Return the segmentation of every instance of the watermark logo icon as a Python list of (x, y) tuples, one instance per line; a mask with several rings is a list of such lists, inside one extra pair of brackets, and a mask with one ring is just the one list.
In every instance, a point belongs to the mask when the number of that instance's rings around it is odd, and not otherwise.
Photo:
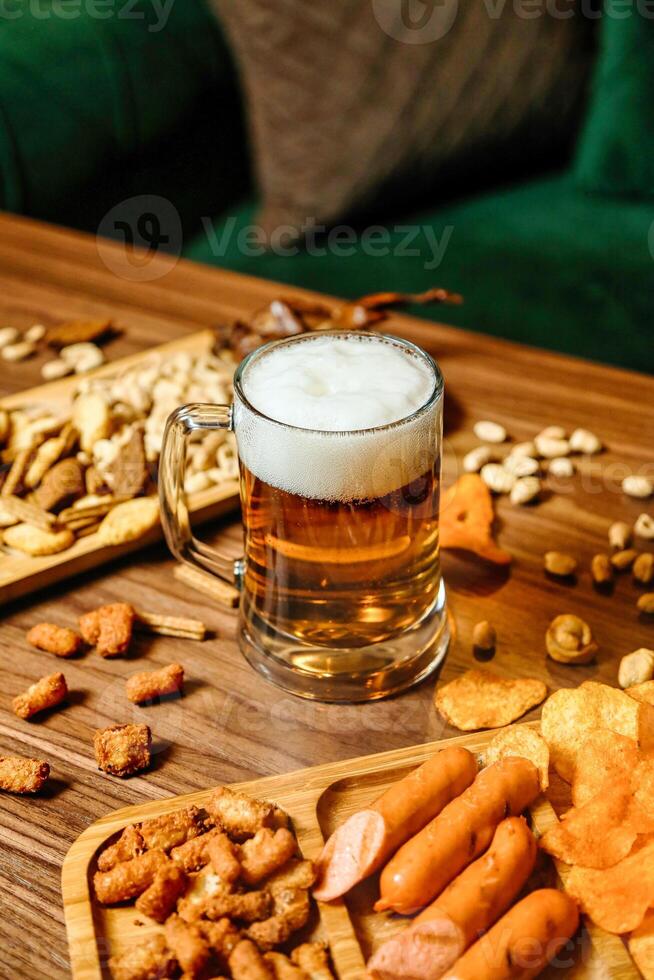
[(107, 212), (99, 224), (96, 241), (98, 253), (104, 265), (121, 278), (141, 282), (154, 280), (162, 277), (174, 268), (181, 253), (183, 239), (181, 219), (174, 205), (166, 198), (155, 195), (139, 195), (122, 201)]
[(458, 0), (372, 0), (373, 11), (378, 24), (387, 35), (402, 43), (419, 45), (431, 43), (440, 39), (447, 35), (455, 22), (458, 12)]

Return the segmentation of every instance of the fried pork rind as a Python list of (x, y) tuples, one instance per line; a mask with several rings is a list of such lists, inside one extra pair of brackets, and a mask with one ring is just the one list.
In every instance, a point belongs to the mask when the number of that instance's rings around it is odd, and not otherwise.
[(132, 948), (120, 956), (110, 958), (109, 967), (113, 980), (163, 980), (175, 974), (177, 964), (162, 935), (157, 935), (150, 940)]
[(266, 888), (274, 895), (281, 891), (291, 888), (308, 889), (312, 887), (316, 880), (317, 874), (315, 866), (312, 861), (304, 859), (293, 859), (266, 881)]
[(631, 739), (645, 751), (649, 751), (654, 745), (654, 706), (636, 701), (623, 691), (595, 682), (587, 681), (575, 689), (560, 689), (550, 696), (543, 707), (541, 717), (541, 732), (550, 749), (551, 761), (559, 775), (569, 783), (574, 778), (576, 758), (581, 747), (592, 732), (597, 729), (608, 729)]
[(40, 650), (65, 658), (74, 656), (80, 651), (82, 644), (82, 639), (74, 630), (47, 623), (41, 623), (31, 628), (26, 637), (28, 643)]
[(654, 841), (640, 846), (636, 845), (630, 855), (610, 868), (602, 870), (574, 867), (569, 874), (566, 885), (567, 892), (580, 903), (581, 908), (596, 925), (610, 933), (619, 934), (630, 932), (640, 927), (647, 911), (654, 903)]
[(293, 963), (288, 957), (281, 953), (277, 952), (269, 952), (264, 954), (264, 960), (272, 970), (275, 980), (306, 980), (306, 973), (298, 966)]
[(19, 717), (26, 720), (39, 712), (56, 706), (62, 702), (68, 693), (65, 676), (59, 672), (42, 678), (31, 686), (22, 694), (13, 699), (12, 706), (14, 713)]
[(99, 856), (97, 864), (100, 871), (108, 871), (120, 862), (127, 861), (141, 854), (147, 849), (137, 826), (131, 825), (124, 829), (119, 839), (113, 844), (103, 850)]
[(334, 980), (329, 964), (329, 955), (326, 947), (323, 943), (316, 942), (302, 944), (291, 953), (291, 959), (306, 973), (309, 980)]
[(516, 756), (529, 759), (539, 771), (541, 790), (545, 791), (549, 784), (549, 750), (546, 742), (535, 730), (525, 725), (518, 725), (499, 732), (491, 740), (482, 753), (483, 764), (487, 766), (509, 756)]
[(213, 952), (222, 960), (226, 962), (234, 949), (242, 939), (241, 934), (235, 925), (227, 917), (214, 922), (212, 921), (199, 920), (196, 924), (198, 928)]
[(271, 969), (264, 959), (254, 943), (244, 938), (235, 948), (229, 958), (229, 966), (233, 980), (273, 980), (274, 975)]
[(200, 913), (210, 920), (216, 920), (226, 917), (249, 923), (257, 922), (268, 918), (273, 910), (273, 897), (267, 889), (238, 893), (222, 890), (210, 896), (203, 901)]
[(288, 825), (288, 818), (284, 812), (271, 803), (254, 799), (244, 794), (225, 787), (218, 787), (214, 791), (208, 808), (217, 825), (222, 827), (229, 837), (237, 841), (243, 841), (255, 835), (257, 831), (265, 827), (274, 828)]
[(254, 837), (246, 841), (240, 846), (241, 876), (244, 882), (249, 885), (256, 884), (276, 871), (286, 864), (297, 851), (297, 843), (294, 835), (287, 829), (283, 828), (273, 831), (268, 828), (263, 828), (256, 833)]
[(116, 603), (103, 606), (84, 615), (79, 620), (80, 630), (84, 639), (89, 645), (96, 646), (98, 654), (107, 658), (121, 655), (126, 652), (131, 641), (135, 614), (133, 607), (127, 603)]
[(164, 923), (174, 910), (178, 899), (186, 891), (187, 881), (187, 876), (175, 863), (169, 862), (156, 873), (152, 883), (137, 899), (135, 905), (138, 911), (160, 923)]
[(162, 850), (150, 850), (128, 861), (121, 862), (108, 871), (104, 872), (98, 871), (94, 876), (94, 887), (97, 900), (106, 905), (116, 904), (136, 897), (146, 890), (153, 882), (157, 872), (168, 864), (168, 859)]
[(543, 701), (547, 694), (547, 686), (539, 680), (526, 678), (503, 678), (485, 670), (471, 670), (440, 688), (435, 693), (435, 707), (450, 724), (463, 731), (503, 727), (509, 724)]
[(187, 872), (197, 871), (209, 863), (209, 845), (214, 836), (222, 832), (214, 828), (200, 837), (188, 840), (187, 842), (173, 848), (171, 852), (171, 858), (181, 867)]
[(94, 747), (96, 760), (99, 768), (109, 774), (123, 778), (149, 767), (151, 759), (151, 732), (148, 726), (141, 724), (119, 725), (96, 731), (94, 737)]
[(226, 834), (219, 832), (212, 836), (209, 842), (207, 851), (211, 865), (216, 874), (225, 882), (230, 885), (237, 881), (241, 874), (241, 866), (236, 846), (230, 840)]
[(174, 663), (154, 671), (140, 672), (131, 676), (126, 683), (126, 694), (129, 701), (139, 704), (153, 701), (161, 697), (182, 692), (184, 681), (184, 669), (181, 664)]
[(30, 794), (39, 792), (49, 777), (50, 767), (48, 763), (44, 761), (11, 756), (0, 756), (0, 790), (17, 794)]
[(253, 923), (247, 930), (248, 935), (262, 950), (267, 951), (287, 941), (292, 934), (304, 926), (308, 920), (310, 912), (310, 902), (309, 893), (304, 889), (288, 888), (275, 893), (273, 903), (273, 915), (264, 920)]
[(194, 804), (185, 809), (180, 810), (142, 822), (139, 826), (139, 830), (147, 848), (168, 851), (202, 835), (205, 829), (205, 817), (202, 811)]
[[(178, 913), (186, 922), (196, 922), (201, 919), (209, 902), (214, 896), (228, 894), (232, 891), (231, 886), (228, 885), (213, 872), (210, 866), (206, 866), (197, 874), (191, 877), (186, 894), (178, 901), (177, 908)], [(221, 918), (220, 914), (213, 917), (216, 921)]]
[(165, 926), (165, 940), (183, 970), (194, 976), (205, 966), (209, 959), (210, 953), (209, 947), (201, 932), (195, 925), (187, 923), (177, 915), (172, 915), (167, 920)]

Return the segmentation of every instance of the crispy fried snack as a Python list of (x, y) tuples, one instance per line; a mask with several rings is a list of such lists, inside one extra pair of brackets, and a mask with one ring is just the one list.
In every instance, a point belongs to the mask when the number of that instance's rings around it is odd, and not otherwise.
[(222, 960), (227, 961), (236, 945), (241, 941), (241, 935), (238, 929), (228, 918), (222, 918), (215, 922), (200, 920), (196, 923), (198, 928), (212, 950)]
[(233, 884), (241, 875), (241, 867), (236, 846), (230, 841), (225, 833), (216, 833), (208, 843), (208, 856), (214, 872), (224, 881), (229, 884)]
[(79, 621), (80, 630), (85, 641), (90, 645), (96, 646), (98, 653), (102, 656), (107, 658), (121, 655), (126, 652), (131, 642), (135, 612), (132, 606), (127, 603), (115, 603), (100, 607), (82, 616)]
[(209, 947), (201, 932), (195, 925), (189, 924), (177, 915), (172, 915), (167, 919), (165, 927), (165, 938), (168, 945), (173, 952), (181, 968), (186, 972), (194, 976), (205, 966), (209, 958), (210, 952)]
[(123, 778), (148, 767), (151, 760), (151, 731), (147, 725), (135, 724), (133, 725), (119, 725), (96, 731), (94, 737), (94, 747), (96, 760), (99, 768), (109, 774)]
[(297, 851), (297, 845), (295, 837), (288, 829), (283, 828), (273, 831), (268, 828), (263, 828), (256, 833), (254, 837), (246, 841), (240, 846), (241, 866), (241, 876), (246, 884), (253, 885), (265, 878), (285, 865)]
[(170, 856), (175, 862), (187, 872), (197, 871), (209, 863), (209, 853), (208, 848), (213, 837), (222, 832), (216, 829), (214, 829), (199, 837), (189, 840), (185, 843), (173, 848)]
[(146, 851), (146, 845), (137, 826), (131, 825), (124, 829), (119, 839), (113, 844), (103, 850), (99, 856), (97, 864), (100, 871), (108, 871), (120, 862), (128, 861)]
[(273, 898), (267, 890), (257, 890), (243, 893), (233, 893), (225, 891), (209, 896), (201, 906), (201, 912), (208, 920), (215, 920), (227, 917), (250, 923), (267, 919), (273, 910)]
[(231, 838), (238, 841), (243, 841), (255, 835), (257, 831), (265, 827), (275, 828), (288, 825), (288, 817), (282, 810), (271, 803), (254, 799), (248, 796), (225, 787), (218, 787), (213, 794), (208, 808), (217, 825), (222, 827)]
[(12, 702), (12, 707), (15, 714), (22, 719), (28, 719), (37, 713), (60, 704), (66, 696), (68, 690), (64, 674), (59, 672), (42, 678), (28, 688), (26, 692), (14, 698)]
[(174, 975), (177, 964), (162, 935), (156, 935), (153, 939), (132, 948), (119, 957), (112, 957), (109, 961), (109, 966), (113, 980), (162, 980)]
[(266, 887), (273, 895), (290, 888), (310, 889), (316, 881), (317, 873), (313, 861), (302, 859), (293, 859), (266, 881)]
[(329, 964), (329, 954), (325, 944), (318, 942), (303, 944), (291, 952), (291, 959), (313, 980), (334, 980)]
[(291, 962), (289, 958), (283, 954), (278, 952), (269, 952), (264, 954), (263, 958), (272, 970), (275, 980), (306, 980), (307, 975), (300, 967)]
[(139, 704), (152, 701), (164, 696), (179, 693), (183, 690), (184, 678), (184, 669), (180, 664), (174, 663), (167, 666), (151, 672), (140, 672), (133, 675), (126, 681), (126, 696), (131, 702)]
[(26, 637), (28, 643), (40, 650), (65, 658), (74, 656), (80, 651), (82, 644), (82, 637), (71, 629), (47, 623), (41, 623), (31, 628)]
[(22, 794), (36, 793), (41, 789), (48, 778), (50, 773), (50, 765), (44, 761), (11, 756), (0, 756), (0, 790), (13, 793)]
[(170, 862), (156, 872), (153, 882), (137, 899), (135, 905), (139, 912), (150, 917), (159, 923), (164, 923), (174, 910), (178, 899), (185, 891), (187, 884), (187, 876), (178, 866)]
[(196, 805), (192, 805), (188, 808), (145, 821), (139, 825), (139, 829), (147, 848), (168, 851), (203, 834), (206, 827), (206, 819), (204, 813)]
[(440, 519), (440, 546), (445, 549), (461, 549), (475, 553), (484, 559), (493, 563), (503, 565), (511, 562), (511, 555), (502, 549), (495, 543), (492, 533), (494, 510), (490, 491), (478, 474), (464, 474), (441, 496)]
[(136, 857), (131, 860), (119, 863), (110, 870), (105, 872), (98, 871), (94, 876), (94, 887), (97, 900), (106, 905), (125, 901), (136, 897), (146, 890), (153, 882), (157, 872), (168, 864), (168, 859), (162, 850), (152, 850)]
[(272, 980), (274, 975), (257, 948), (251, 940), (243, 939), (235, 948), (229, 958), (229, 966), (233, 980)]
[(271, 950), (276, 946), (286, 942), (294, 932), (303, 927), (309, 918), (310, 910), (310, 900), (308, 890), (289, 888), (278, 892), (274, 897), (273, 915), (265, 920), (253, 923), (247, 930), (247, 935), (264, 951)]

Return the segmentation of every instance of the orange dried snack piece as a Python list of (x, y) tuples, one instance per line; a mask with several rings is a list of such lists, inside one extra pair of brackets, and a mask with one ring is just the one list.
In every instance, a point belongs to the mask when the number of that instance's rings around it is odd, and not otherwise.
[(496, 544), (492, 535), (492, 527), (494, 519), (494, 510), (491, 494), (489, 489), (478, 474), (464, 474), (442, 495), (440, 511), (440, 528), (439, 532), (440, 546), (445, 549), (460, 549), (472, 552), (493, 563), (503, 565), (511, 562), (511, 555)]
[(102, 606), (80, 617), (79, 623), (81, 632), (84, 639), (88, 644), (96, 646), (98, 653), (104, 657), (119, 656), (126, 652), (131, 641), (135, 616), (135, 611), (129, 603), (115, 603)]
[(582, 909), (596, 925), (613, 934), (620, 934), (633, 931), (641, 925), (647, 911), (654, 903), (654, 842), (650, 841), (641, 846), (637, 843), (630, 854), (611, 868), (599, 870), (574, 866), (568, 877), (565, 890), (578, 901)]
[(13, 711), (19, 717), (25, 720), (42, 711), (56, 706), (62, 702), (68, 693), (67, 685), (64, 674), (59, 672), (42, 678), (32, 685), (23, 693), (14, 698), (12, 702)]
[(241, 864), (241, 872), (244, 882), (249, 885), (254, 885), (282, 867), (297, 853), (297, 842), (292, 832), (285, 828), (273, 831), (269, 828), (262, 828), (255, 836), (240, 846)]
[(72, 629), (48, 623), (42, 623), (36, 625), (29, 630), (26, 637), (28, 643), (40, 650), (65, 658), (76, 655), (80, 651), (82, 644), (82, 637)]
[(94, 747), (96, 760), (99, 768), (109, 774), (123, 778), (148, 767), (151, 760), (151, 731), (147, 725), (119, 725), (96, 731), (94, 737)]

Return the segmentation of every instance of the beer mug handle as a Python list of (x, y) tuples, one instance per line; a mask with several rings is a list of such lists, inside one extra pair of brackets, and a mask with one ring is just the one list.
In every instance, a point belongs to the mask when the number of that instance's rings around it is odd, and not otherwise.
[(168, 547), (176, 558), (216, 575), (233, 584), (238, 584), (240, 562), (228, 558), (209, 548), (195, 537), (192, 532), (184, 487), (185, 464), (187, 441), (191, 434), (199, 430), (233, 430), (232, 407), (224, 405), (196, 404), (182, 406), (171, 414), (167, 422), (161, 449), (159, 469), (159, 488), (161, 520)]

